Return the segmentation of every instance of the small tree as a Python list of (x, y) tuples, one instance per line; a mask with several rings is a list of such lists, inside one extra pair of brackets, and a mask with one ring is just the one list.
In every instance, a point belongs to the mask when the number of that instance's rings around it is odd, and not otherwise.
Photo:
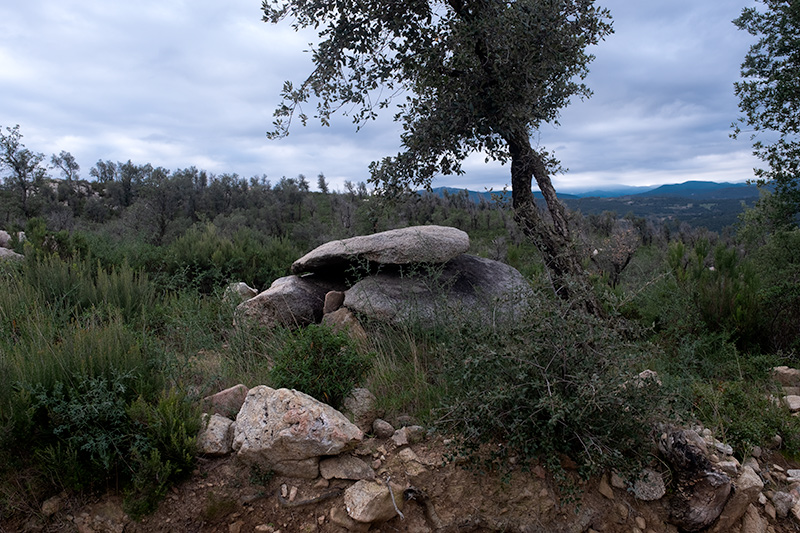
[[(270, 0), (263, 3), (264, 20), (275, 23), (290, 16), (296, 27), (318, 27), (322, 41), (313, 52), (315, 71), (298, 87), (287, 81), (271, 137), (285, 136), (296, 112), (303, 123), (308, 120), (301, 107), (313, 95), (318, 99), (317, 118), (326, 125), (335, 111), (345, 108), (359, 126), (377, 115), (377, 110), (388, 106), (394, 96), (404, 93), (408, 96), (395, 118), (405, 127), (401, 138), (404, 152), (371, 165), (371, 180), (381, 192), (405, 190), (411, 186), (429, 186), (435, 174), (462, 174), (461, 162), (472, 152), (481, 152), (489, 159), (510, 162), (513, 203), (518, 223), (540, 248), (560, 290), (566, 278), (584, 271), (575, 251), (565, 209), (557, 198), (549, 175), (559, 165), (543, 148), (531, 146), (530, 136), (543, 123), (556, 123), (561, 109), (575, 96), (585, 97), (591, 93), (582, 82), (593, 57), (585, 52), (610, 32), (609, 13), (589, 0), (430, 0), (396, 1), (356, 0), (344, 3), (321, 0)], [(534, 178), (545, 199), (551, 220), (547, 221), (534, 202), (531, 183)]]
[(22, 135), (19, 130), (19, 124), (12, 128), (6, 127), (6, 135), (0, 130), (0, 171), (9, 172), (4, 177), (4, 184), (13, 191), (13, 197), (16, 197), (21, 214), (27, 219), (34, 214), (30, 201), (31, 195), (42, 186), (47, 176), (47, 171), (43, 163), (45, 156), (41, 153), (36, 153), (26, 148), (21, 142)]
[[(743, 127), (752, 128), (754, 154), (769, 166), (755, 170), (758, 185), (774, 184), (775, 197), (770, 206), (770, 214), (780, 224), (794, 224), (796, 215), (800, 210), (800, 117), (800, 3), (793, 0), (760, 0), (767, 9), (762, 12), (753, 7), (743, 9), (740, 17), (733, 21), (737, 27), (757, 37), (758, 41), (751, 46), (741, 66), (742, 80), (734, 84), (736, 94), (739, 98), (739, 107), (744, 114), (734, 125), (734, 138), (741, 133)], [(768, 141), (757, 138), (764, 132)]]

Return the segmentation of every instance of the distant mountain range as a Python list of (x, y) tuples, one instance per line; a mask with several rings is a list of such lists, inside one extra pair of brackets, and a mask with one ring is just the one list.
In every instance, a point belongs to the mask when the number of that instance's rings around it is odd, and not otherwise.
[[(759, 195), (757, 186), (740, 183), (721, 183), (701, 181), (688, 181), (683, 183), (649, 187), (622, 187), (565, 194), (559, 192), (558, 197), (572, 210), (579, 211), (585, 215), (612, 211), (621, 216), (628, 214), (668, 222), (686, 222), (693, 226), (702, 226), (716, 232), (736, 223), (745, 205), (752, 205)], [(511, 200), (511, 191), (479, 192), (466, 190), (468, 197), (475, 202), (493, 202), (495, 198)], [(430, 191), (437, 196), (465, 194), (463, 189), (440, 187)], [(537, 191), (535, 197), (543, 202), (541, 194)]]

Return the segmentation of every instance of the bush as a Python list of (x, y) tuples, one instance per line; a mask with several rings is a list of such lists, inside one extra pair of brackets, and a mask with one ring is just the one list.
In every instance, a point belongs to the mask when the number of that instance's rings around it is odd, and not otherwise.
[(311, 325), (293, 332), (281, 350), (276, 353), (270, 374), (272, 386), (276, 388), (292, 388), (303, 392), (338, 409), (353, 387), (360, 383), (371, 365), (371, 358), (360, 353), (356, 345), (345, 333), (335, 332), (329, 327), (321, 325)]

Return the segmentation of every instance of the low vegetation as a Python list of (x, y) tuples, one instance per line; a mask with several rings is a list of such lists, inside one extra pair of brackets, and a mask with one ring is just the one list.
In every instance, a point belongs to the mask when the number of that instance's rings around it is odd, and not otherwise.
[[(800, 422), (768, 399), (776, 391), (768, 373), (774, 365), (796, 365), (800, 326), (800, 234), (797, 229), (767, 230), (750, 211), (738, 231), (720, 235), (684, 225), (665, 232), (659, 221), (607, 215), (572, 218), (604, 317), (584, 313), (577, 301), (556, 297), (536, 251), (517, 230), (503, 206), (470, 203), (462, 195), (408, 198), (386, 207), (359, 190), (282, 196), (286, 182), (275, 190), (259, 184), (242, 193), (240, 204), (196, 216), (174, 215), (156, 240), (150, 227), (132, 224), (137, 202), (107, 211), (101, 223), (76, 210), (68, 228), (58, 225), (60, 206), (18, 223), (28, 240), (12, 243), (27, 259), (0, 264), (0, 370), (8, 386), (0, 388), (0, 519), (38, 512), (41, 501), (58, 492), (120, 491), (130, 514), (141, 517), (153, 509), (171, 485), (193, 470), (200, 397), (237, 383), (297, 388), (337, 407), (355, 385), (368, 386), (390, 417), (405, 414), (456, 438), (452, 454), (465, 456), (482, 468), (515, 468), (541, 462), (557, 471), (564, 456), (573, 459), (585, 476), (613, 467), (626, 472), (652, 460), (652, 429), (656, 423), (704, 424), (742, 455), (781, 434), (784, 454), (800, 454)], [(228, 281), (245, 281), (261, 290), (287, 272), (292, 261), (324, 240), (425, 222), (457, 226), (471, 233), (472, 253), (511, 263), (529, 279), (535, 295), (528, 315), (508, 326), (460, 327), (449, 322), (394, 327), (369, 323), (370, 339), (362, 345), (319, 325), (295, 332), (233, 325), (235, 305), (222, 295)], [(291, 216), (273, 228), (259, 214), (281, 209), (282, 198), (291, 198)], [(82, 204), (109, 202), (111, 188)]]

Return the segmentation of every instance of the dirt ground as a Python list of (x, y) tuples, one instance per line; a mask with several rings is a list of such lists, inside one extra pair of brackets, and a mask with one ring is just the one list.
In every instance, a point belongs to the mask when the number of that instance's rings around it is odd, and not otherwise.
[[(441, 438), (433, 438), (421, 443), (397, 447), (390, 441), (366, 440), (354, 453), (375, 468), (377, 477), (405, 487), (404, 496), (414, 496), (403, 505), (402, 515), (381, 524), (348, 524), (342, 492), (355, 482), (344, 480), (307, 480), (273, 476), (241, 464), (233, 457), (201, 459), (191, 478), (172, 489), (155, 513), (135, 522), (123, 514), (121, 496), (111, 493), (90, 501), (65, 498), (57, 502), (58, 510), (48, 517), (39, 512), (14, 524), (0, 525), (0, 531), (152, 533), (161, 532), (258, 533), (343, 533), (349, 531), (393, 532), (528, 532), (677, 533), (677, 528), (666, 523), (669, 495), (654, 502), (641, 502), (624, 489), (613, 488), (613, 494), (602, 495), (598, 488), (599, 480), (575, 484), (572, 490), (555, 491), (552, 477), (539, 467), (505, 476), (477, 472), (444, 460), (449, 449)], [(781, 522), (769, 521), (770, 527), (777, 533), (797, 530), (791, 515)]]

